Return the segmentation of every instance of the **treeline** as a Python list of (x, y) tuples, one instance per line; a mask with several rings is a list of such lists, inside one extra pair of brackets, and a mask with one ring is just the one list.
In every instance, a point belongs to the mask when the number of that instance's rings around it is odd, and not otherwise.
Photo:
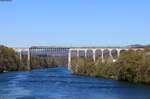
[(15, 71), (19, 69), (20, 63), (18, 55), (13, 51), (13, 49), (3, 46), (0, 46), (0, 72), (7, 71)]
[(99, 61), (94, 62), (88, 58), (81, 57), (79, 58), (73, 58), (71, 65), (72, 65), (71, 69), (73, 73), (81, 75), (93, 76), (97, 77), (108, 78), (116, 80), (127, 81), (137, 83), (143, 83), (150, 84), (150, 46), (146, 46), (144, 50), (132, 51), (134, 50), (123, 51), (121, 54), (121, 55), (118, 60), (114, 63), (107, 62), (103, 63), (102, 63)]
[[(12, 49), (1, 45), (0, 48), (0, 72), (12, 71), (23, 70), (27, 70), (27, 56), (23, 55), (22, 58), (22, 60), (20, 60), (20, 56)], [(67, 57), (62, 56), (60, 57), (44, 56), (31, 56), (31, 69), (38, 68), (54, 67), (59, 66), (66, 66), (67, 62), (66, 59), (67, 61)]]

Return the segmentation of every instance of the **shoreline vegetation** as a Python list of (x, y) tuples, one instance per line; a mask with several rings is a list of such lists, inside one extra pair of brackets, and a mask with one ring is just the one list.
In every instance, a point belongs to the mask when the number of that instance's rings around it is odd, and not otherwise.
[(119, 58), (118, 58), (116, 62), (111, 62), (108, 60), (104, 62), (106, 63), (102, 63), (99, 61), (93, 62), (93, 60), (87, 57), (88, 58), (81, 56), (77, 58), (78, 57), (73, 57), (72, 59), (71, 66), (71, 70), (73, 74), (75, 74), (87, 76), (91, 76), (105, 78), (122, 81), (126, 81), (134, 83), (137, 83), (150, 84), (150, 45), (144, 48), (144, 50), (139, 50), (135, 51), (131, 50), (121, 52), (121, 54)]
[[(22, 55), (22, 61), (20, 61), (20, 56), (11, 48), (5, 47), (7, 46), (0, 45), (0, 73), (5, 72), (14, 71), (23, 70), (27, 70), (27, 57), (26, 55)], [(31, 56), (31, 69), (39, 68), (43, 68), (56, 67), (61, 65), (59, 64), (63, 64), (60, 66), (64, 66), (68, 63), (65, 61), (67, 57), (57, 57), (47, 56), (49, 57), (45, 56)]]

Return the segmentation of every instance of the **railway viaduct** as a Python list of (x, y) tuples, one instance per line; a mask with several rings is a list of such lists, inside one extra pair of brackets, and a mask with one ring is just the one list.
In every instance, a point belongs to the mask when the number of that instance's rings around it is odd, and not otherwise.
[(143, 48), (139, 48), (125, 47), (117, 46), (109, 47), (111, 46), (105, 47), (73, 47), (53, 46), (48, 47), (32, 46), (34, 47), (26, 48), (13, 48), (15, 52), (19, 54), (20, 58), (20, 62), (22, 60), (23, 52), (27, 55), (27, 67), (29, 71), (31, 68), (30, 64), (32, 60), (31, 61), (31, 56), (37, 55), (38, 57), (38, 55), (57, 56), (67, 56), (68, 58), (68, 69), (70, 69), (71, 65), (72, 53), (74, 51), (76, 52), (76, 56), (79, 57), (80, 55), (81, 50), (84, 54), (84, 57), (87, 57), (88, 52), (90, 51), (94, 62), (96, 61), (96, 56), (98, 51), (102, 54), (100, 54), (101, 56), (100, 61), (103, 62), (105, 61), (104, 55), (107, 50), (109, 56), (115, 63), (116, 59), (115, 60), (112, 54), (115, 50), (116, 53), (116, 56), (119, 57), (121, 52), (121, 51), (125, 50), (129, 50), (130, 49), (135, 51), (138, 50), (143, 50)]

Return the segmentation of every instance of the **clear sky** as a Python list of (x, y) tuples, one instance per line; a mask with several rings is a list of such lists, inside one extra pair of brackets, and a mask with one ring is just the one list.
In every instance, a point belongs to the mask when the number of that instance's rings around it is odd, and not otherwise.
[(150, 0), (12, 0), (12, 2), (5, 2), (0, 1), (0, 44), (6, 45), (10, 47), (18, 47), (39, 46), (54, 46), (52, 45), (59, 46), (121, 46), (133, 44), (150, 44)]

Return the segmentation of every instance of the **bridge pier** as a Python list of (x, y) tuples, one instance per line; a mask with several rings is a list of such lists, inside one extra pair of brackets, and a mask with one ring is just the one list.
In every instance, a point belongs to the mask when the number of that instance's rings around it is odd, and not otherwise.
[(80, 55), (80, 51), (81, 50), (77, 49), (77, 57), (81, 56)]
[(68, 70), (71, 70), (71, 50), (69, 48), (68, 53)]
[(101, 49), (101, 62), (104, 63), (105, 62), (104, 57), (104, 49)]
[(116, 49), (117, 51), (117, 55), (119, 59), (120, 55), (121, 49)]
[(19, 58), (20, 56), (20, 64), (22, 61), (22, 50), (24, 49), (20, 49)]
[(113, 56), (112, 55), (112, 49), (109, 49), (109, 56), (112, 61), (114, 60)]
[(85, 48), (84, 52), (85, 54), (85, 59), (87, 56), (87, 50)]
[(28, 48), (27, 53), (27, 70), (31, 70), (31, 66), (30, 61), (31, 63), (31, 57), (30, 48)]
[(93, 60), (95, 63), (96, 59), (96, 49), (91, 50), (93, 51)]

